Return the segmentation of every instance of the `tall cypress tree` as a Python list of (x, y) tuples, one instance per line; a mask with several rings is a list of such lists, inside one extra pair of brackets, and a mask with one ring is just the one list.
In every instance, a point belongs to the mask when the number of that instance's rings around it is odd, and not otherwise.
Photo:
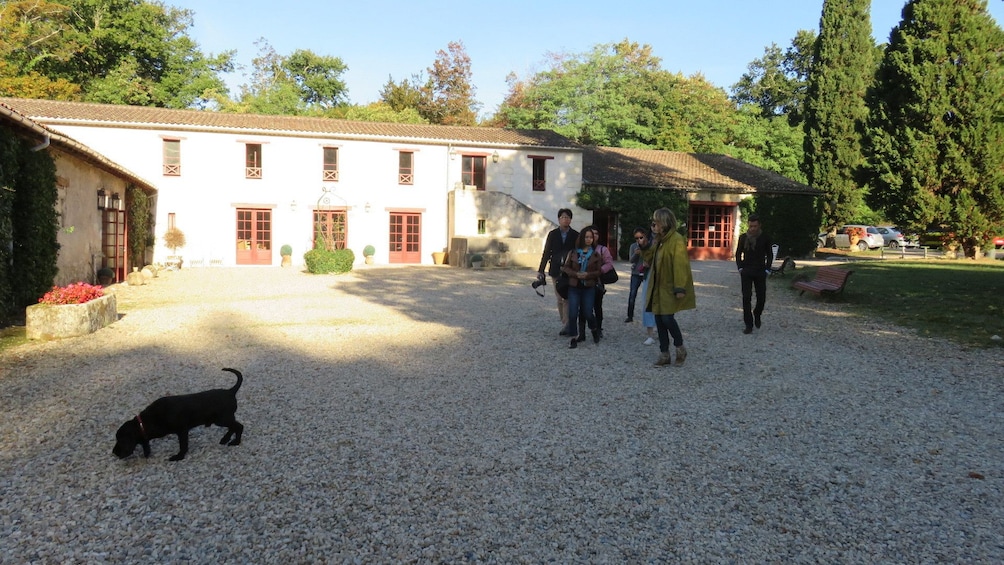
[(824, 0), (819, 35), (816, 40), (805, 102), (804, 137), (805, 154), (803, 168), (809, 185), (819, 189), (825, 194), (820, 203), (820, 212), (827, 227), (831, 228), (850, 220), (862, 211), (863, 191), (854, 176), (862, 161), (860, 136), (867, 113), (864, 96), (872, 78), (875, 65), (870, 19), (870, 0)]
[(996, 229), (1004, 229), (1004, 123), (998, 118), (1004, 114), (1004, 32), (987, 13), (987, 0), (913, 0), (905, 6), (901, 23), (894, 29), (868, 99), (870, 110), (865, 147), (869, 159), (861, 177), (870, 184), (869, 202), (903, 227), (920, 230), (932, 228), (945, 232), (948, 241), (960, 244), (972, 256)]

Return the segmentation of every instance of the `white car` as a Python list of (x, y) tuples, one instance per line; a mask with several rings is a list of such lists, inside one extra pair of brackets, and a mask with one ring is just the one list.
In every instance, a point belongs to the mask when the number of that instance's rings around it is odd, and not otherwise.
[[(856, 247), (862, 251), (880, 248), (885, 245), (885, 241), (882, 235), (876, 227), (863, 225), (845, 225), (838, 229), (835, 238), (836, 248), (847, 249), (851, 248), (849, 228), (859, 228), (860, 238), (856, 243)], [(828, 236), (827, 232), (819, 233), (818, 239), (819, 247), (825, 247)]]
[(884, 239), (885, 245), (892, 249), (896, 249), (900, 247), (910, 248), (919, 246), (919, 242), (914, 239), (908, 239), (894, 226), (878, 226), (877, 229)]

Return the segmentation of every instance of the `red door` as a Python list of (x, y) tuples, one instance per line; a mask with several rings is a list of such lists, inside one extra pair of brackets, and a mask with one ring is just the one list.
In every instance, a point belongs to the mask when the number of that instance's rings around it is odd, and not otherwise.
[(265, 209), (237, 209), (236, 238), (237, 242), (236, 263), (240, 265), (272, 265), (271, 210)]
[(689, 212), (688, 233), (688, 251), (691, 258), (700, 260), (705, 259), (713, 259), (728, 260), (732, 255), (733, 219), (736, 205), (691, 204)]
[(389, 263), (421, 263), (421, 213), (391, 213), (389, 228)]
[(112, 208), (107, 208), (102, 211), (103, 220), (102, 231), (102, 267), (112, 269), (115, 274), (114, 281), (119, 282), (124, 281), (127, 273), (126, 268), (126, 249), (125, 212)]

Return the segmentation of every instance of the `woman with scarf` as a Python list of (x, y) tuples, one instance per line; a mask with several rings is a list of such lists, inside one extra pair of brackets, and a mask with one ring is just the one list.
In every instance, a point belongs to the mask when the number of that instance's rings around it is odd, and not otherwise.
[(577, 341), (584, 341), (585, 335), (577, 335), (577, 322), (580, 315), (585, 317), (587, 325), (592, 330), (593, 342), (599, 344), (600, 336), (596, 326), (594, 311), (596, 287), (601, 271), (602, 261), (599, 253), (595, 252), (595, 236), (591, 229), (584, 229), (580, 232), (574, 252), (569, 253), (561, 271), (569, 278), (568, 299), (568, 323), (567, 332), (571, 337), (569, 348), (577, 348)]
[(649, 265), (648, 284), (645, 300), (645, 311), (655, 315), (660, 348), (660, 356), (654, 366), (661, 367), (672, 363), (668, 337), (672, 336), (676, 352), (676, 365), (682, 365), (687, 356), (683, 341), (682, 333), (674, 316), (679, 311), (696, 308), (693, 279), (685, 239), (677, 230), (678, 224), (674, 215), (668, 208), (660, 208), (654, 212), (652, 221), (653, 241), (648, 247), (642, 250), (642, 258)]

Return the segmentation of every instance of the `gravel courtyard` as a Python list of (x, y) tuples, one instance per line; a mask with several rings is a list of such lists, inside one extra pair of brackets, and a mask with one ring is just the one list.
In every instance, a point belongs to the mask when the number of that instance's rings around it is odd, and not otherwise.
[[(684, 367), (652, 368), (658, 346), (644, 346), (641, 324), (624, 324), (628, 277), (611, 286), (605, 300), (607, 340), (570, 350), (560, 337), (551, 286), (543, 299), (532, 293), (529, 270), (470, 271), (444, 267), (364, 267), (344, 276), (311, 276), (292, 268), (205, 268), (166, 272), (143, 287), (116, 286), (120, 321), (90, 336), (23, 345), (0, 353), (0, 563), (661, 563), (847, 563), (1004, 563), (1004, 349), (970, 350), (850, 314), (842, 303), (794, 294), (780, 281), (771, 281), (763, 329), (743, 336), (738, 281), (732, 262), (694, 262), (699, 308), (678, 316), (690, 354)], [(244, 372), (237, 417), (245, 426), (243, 446), (220, 446), (223, 428), (195, 428), (186, 460), (167, 462), (178, 446), (174, 436), (152, 441), (152, 457), (117, 460), (111, 452), (117, 427), (159, 396), (232, 386), (227, 366)]]

